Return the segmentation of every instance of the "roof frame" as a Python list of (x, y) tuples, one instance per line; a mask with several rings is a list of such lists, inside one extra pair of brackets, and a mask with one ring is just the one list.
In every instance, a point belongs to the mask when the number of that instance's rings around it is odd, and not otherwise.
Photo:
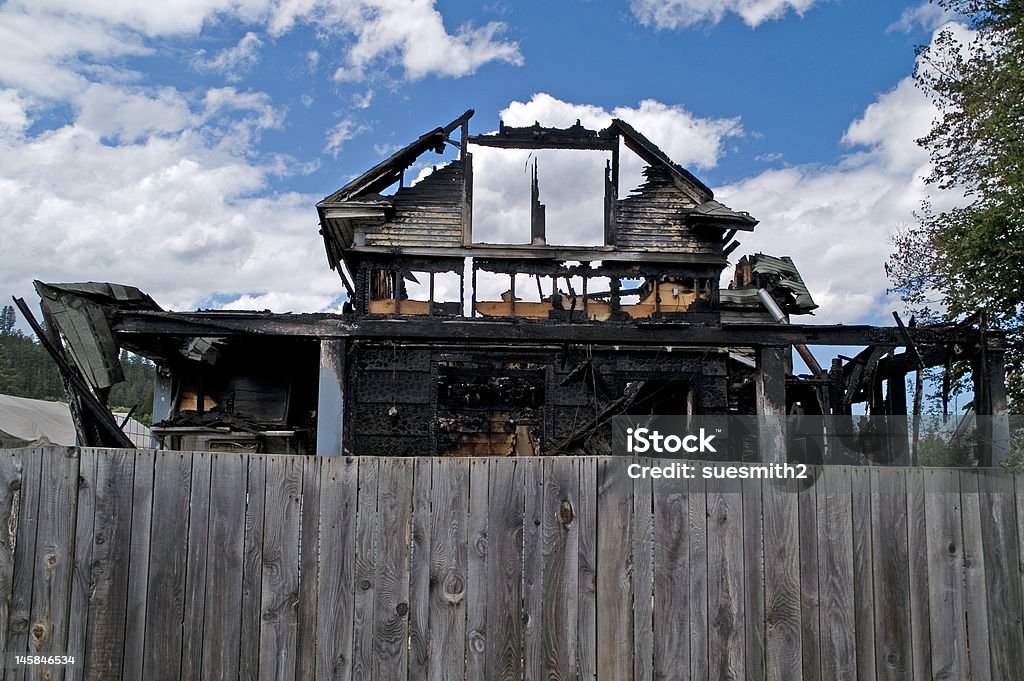
[(402, 174), (409, 167), (425, 152), (432, 149), (437, 153), (443, 153), (450, 136), (457, 129), (462, 128), (475, 113), (472, 108), (445, 126), (436, 128), (420, 136), (417, 140), (397, 151), (391, 156), (367, 171), (318, 203), (316, 207), (321, 208), (348, 201), (363, 195), (378, 193), (400, 180)]

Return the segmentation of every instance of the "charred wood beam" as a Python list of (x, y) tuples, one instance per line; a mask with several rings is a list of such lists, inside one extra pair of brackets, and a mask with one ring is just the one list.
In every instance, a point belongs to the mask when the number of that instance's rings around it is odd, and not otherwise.
[(469, 144), (499, 148), (534, 149), (556, 149), (599, 150), (610, 151), (618, 147), (618, 137), (613, 135), (602, 135), (598, 131), (586, 129), (578, 120), (575, 125), (567, 128), (555, 128), (543, 127), (538, 124), (526, 127), (510, 127), (501, 122), (497, 133), (472, 136), (467, 137)]
[(464, 131), (468, 123), (469, 119), (474, 115), (475, 111), (472, 109), (468, 109), (460, 116), (452, 121), (442, 129), (445, 135), (449, 135), (457, 129), (461, 127)]
[(885, 344), (879, 344), (867, 348), (858, 355), (858, 362), (854, 365), (849, 378), (843, 400), (844, 413), (849, 413), (851, 404), (858, 401), (859, 396), (864, 392), (874, 409), (882, 401), (879, 395), (880, 385), (877, 381), (877, 370), (880, 360), (893, 349)]
[(443, 153), (446, 141), (451, 133), (460, 128), (473, 116), (474, 110), (470, 109), (443, 127), (439, 127), (423, 135), (412, 143), (397, 151), (390, 157), (367, 171), (330, 197), (317, 204), (323, 218), (323, 210), (354, 197), (379, 191), (400, 180), (402, 173), (424, 153), (432, 149), (437, 153)]
[(898, 373), (888, 375), (886, 389), (886, 404), (889, 417), (885, 421), (888, 432), (887, 442), (891, 463), (895, 465), (909, 465), (911, 461), (911, 443), (908, 438), (907, 397), (905, 374)]
[[(916, 345), (913, 340), (909, 335), (907, 331), (907, 326), (905, 325), (897, 312), (893, 311), (892, 314), (897, 324), (901, 336), (905, 341), (908, 353), (915, 359), (917, 369), (924, 369), (925, 366)], [(910, 323), (913, 324), (913, 319)]]
[(467, 123), (463, 128), (463, 145), (460, 154), (463, 164), (462, 182), (461, 189), (462, 239), (462, 244), (467, 247), (472, 245), (473, 191), (473, 162), (472, 155), (466, 151), (465, 140), (468, 134)]
[[(449, 319), (409, 318), (357, 319), (330, 314), (279, 314), (255, 312), (210, 312), (176, 313), (149, 311), (119, 311), (114, 313), (113, 330), (122, 336), (155, 335), (199, 336), (280, 335), (326, 338), (435, 340), (470, 341), (500, 341), (512, 343), (588, 343), (684, 346), (743, 347), (781, 346), (790, 344), (858, 346), (874, 345), (899, 346), (901, 341), (897, 328), (854, 325), (799, 325), (735, 324), (708, 326), (672, 321), (555, 323), (544, 320), (495, 321), (480, 319)], [(977, 342), (978, 332), (972, 329), (920, 326), (908, 331), (918, 345)]]
[(604, 241), (605, 245), (611, 246), (617, 243), (617, 210), (619, 179), (619, 166), (620, 166), (618, 141), (616, 140), (612, 153), (612, 157), (606, 166), (604, 206), (604, 223), (605, 230)]
[(348, 257), (352, 260), (354, 269), (389, 269), (398, 268), (406, 272), (412, 272), (416, 271), (441, 273), (461, 271), (464, 267), (464, 258), (441, 258), (407, 257), (392, 255), (386, 256), (374, 255), (370, 257), (363, 257), (353, 258), (350, 251)]
[(356, 296), (355, 288), (346, 271), (347, 269), (343, 260), (339, 264), (337, 271), (349, 296), (350, 300)]
[(469, 143), (480, 146), (509, 149), (558, 149), (611, 151), (617, 147), (617, 139), (587, 138), (579, 138), (567, 135), (548, 135), (533, 139), (528, 136), (509, 136), (503, 137), (479, 135), (469, 137)]
[(101, 442), (85, 442), (85, 446), (109, 446), (134, 449), (135, 445), (119, 427), (109, 409), (99, 401), (87, 384), (65, 358), (63, 353), (53, 343), (40, 325), (23, 299), (14, 297), (15, 303), (43, 346), (51, 356), (63, 377), (72, 387), (82, 407), (94, 418), (97, 425), (101, 430)]
[(683, 181), (679, 183), (680, 188), (700, 203), (714, 198), (713, 191), (688, 171), (674, 163), (663, 151), (630, 125), (621, 119), (613, 119), (612, 124), (602, 134), (620, 135), (625, 145), (650, 165), (663, 165), (670, 170)]
[[(906, 373), (916, 370), (919, 366), (925, 368), (941, 366), (945, 363), (946, 357), (950, 353), (950, 349), (944, 346), (920, 346), (916, 355), (907, 352), (893, 355), (880, 361), (879, 366), (879, 371), (886, 375), (897, 373)], [(901, 332), (901, 339), (905, 341)]]
[(705, 278), (718, 280), (718, 271), (716, 267), (706, 267), (683, 264), (638, 262), (632, 263), (604, 260), (601, 265), (594, 268), (587, 262), (577, 265), (568, 266), (563, 262), (556, 260), (488, 259), (479, 258), (474, 260), (479, 270), (499, 274), (526, 274), (566, 278), (578, 276), (585, 279), (595, 277), (616, 277), (624, 279), (659, 278), (659, 280)]
[[(460, 248), (413, 246), (402, 248), (402, 253), (406, 255), (432, 257), (468, 257), (516, 260), (601, 261), (614, 261), (642, 263), (688, 264), (722, 267), (727, 264), (726, 258), (718, 255), (683, 252), (640, 251), (616, 250), (609, 246), (581, 247), (537, 246), (532, 245), (512, 246), (481, 245)], [(346, 250), (346, 257), (368, 254), (394, 256), (394, 246), (360, 246)]]

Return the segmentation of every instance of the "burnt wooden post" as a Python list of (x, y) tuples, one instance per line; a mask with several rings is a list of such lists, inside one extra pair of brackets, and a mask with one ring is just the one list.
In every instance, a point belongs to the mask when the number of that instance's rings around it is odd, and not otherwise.
[(330, 456), (343, 454), (344, 448), (344, 397), (346, 341), (342, 339), (321, 339), (320, 344), (320, 365), (317, 416), (316, 451), (318, 455)]
[(977, 431), (977, 444), (976, 455), (980, 467), (998, 467), (1005, 459), (1010, 449), (1009, 414), (1005, 383), (1005, 370), (1004, 351), (1001, 337), (983, 333), (980, 350), (972, 362), (972, 370)]
[(461, 196), (462, 204), (462, 238), (463, 246), (467, 247), (472, 245), (472, 214), (473, 196), (472, 192), (473, 182), (473, 174), (472, 155), (466, 151), (466, 146), (467, 142), (464, 138), (460, 152), (463, 156), (463, 180)]
[(886, 399), (888, 410), (886, 418), (888, 422), (889, 447), (892, 465), (910, 465), (909, 421), (907, 417), (907, 393), (904, 372), (895, 372), (888, 375), (886, 389)]
[(539, 191), (537, 161), (534, 157), (532, 180), (531, 185), (531, 245), (546, 245), (546, 206), (539, 201)]
[(435, 291), (435, 272), (431, 271), (429, 274), (429, 283), (428, 306), (427, 315), (429, 316), (433, 315)]
[(757, 369), (755, 378), (758, 425), (758, 448), (760, 461), (764, 463), (783, 463), (787, 461), (786, 435), (785, 425), (786, 405), (784, 348), (779, 346), (757, 348)]
[(581, 288), (582, 296), (583, 322), (589, 321), (588, 288), (588, 279), (587, 272), (590, 267), (590, 263), (581, 263), (582, 284)]
[(987, 366), (989, 373), (988, 380), (991, 415), (992, 440), (991, 457), (993, 466), (1000, 466), (1010, 452), (1010, 441), (1009, 413), (1005, 382), (1005, 371), (1004, 352), (1001, 346), (998, 350), (989, 350)]

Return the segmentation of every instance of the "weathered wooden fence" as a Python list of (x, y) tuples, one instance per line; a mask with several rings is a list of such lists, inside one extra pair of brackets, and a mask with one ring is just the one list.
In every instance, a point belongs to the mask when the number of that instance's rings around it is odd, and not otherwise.
[(546, 679), (701, 679), (1020, 679), (1024, 669), (1020, 556), (1024, 534), (1024, 479), (987, 471), (831, 467), (806, 487), (756, 481), (632, 480), (622, 459), (568, 458), (472, 459), (361, 459), (56, 449), (0, 451), (0, 636), (8, 653), (73, 655), (73, 666), (7, 667), (6, 678), (169, 679)]

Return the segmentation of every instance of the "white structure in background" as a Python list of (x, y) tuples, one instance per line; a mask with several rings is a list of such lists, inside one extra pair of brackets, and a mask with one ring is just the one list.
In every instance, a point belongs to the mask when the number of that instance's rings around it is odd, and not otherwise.
[[(76, 433), (67, 404), (5, 395), (0, 395), (0, 448), (26, 447), (55, 445), (62, 446), (74, 446), (76, 442)], [(148, 427), (133, 419), (129, 419), (123, 430), (138, 448), (151, 448), (151, 435)], [(115, 413), (115, 419), (120, 423), (123, 417)]]

